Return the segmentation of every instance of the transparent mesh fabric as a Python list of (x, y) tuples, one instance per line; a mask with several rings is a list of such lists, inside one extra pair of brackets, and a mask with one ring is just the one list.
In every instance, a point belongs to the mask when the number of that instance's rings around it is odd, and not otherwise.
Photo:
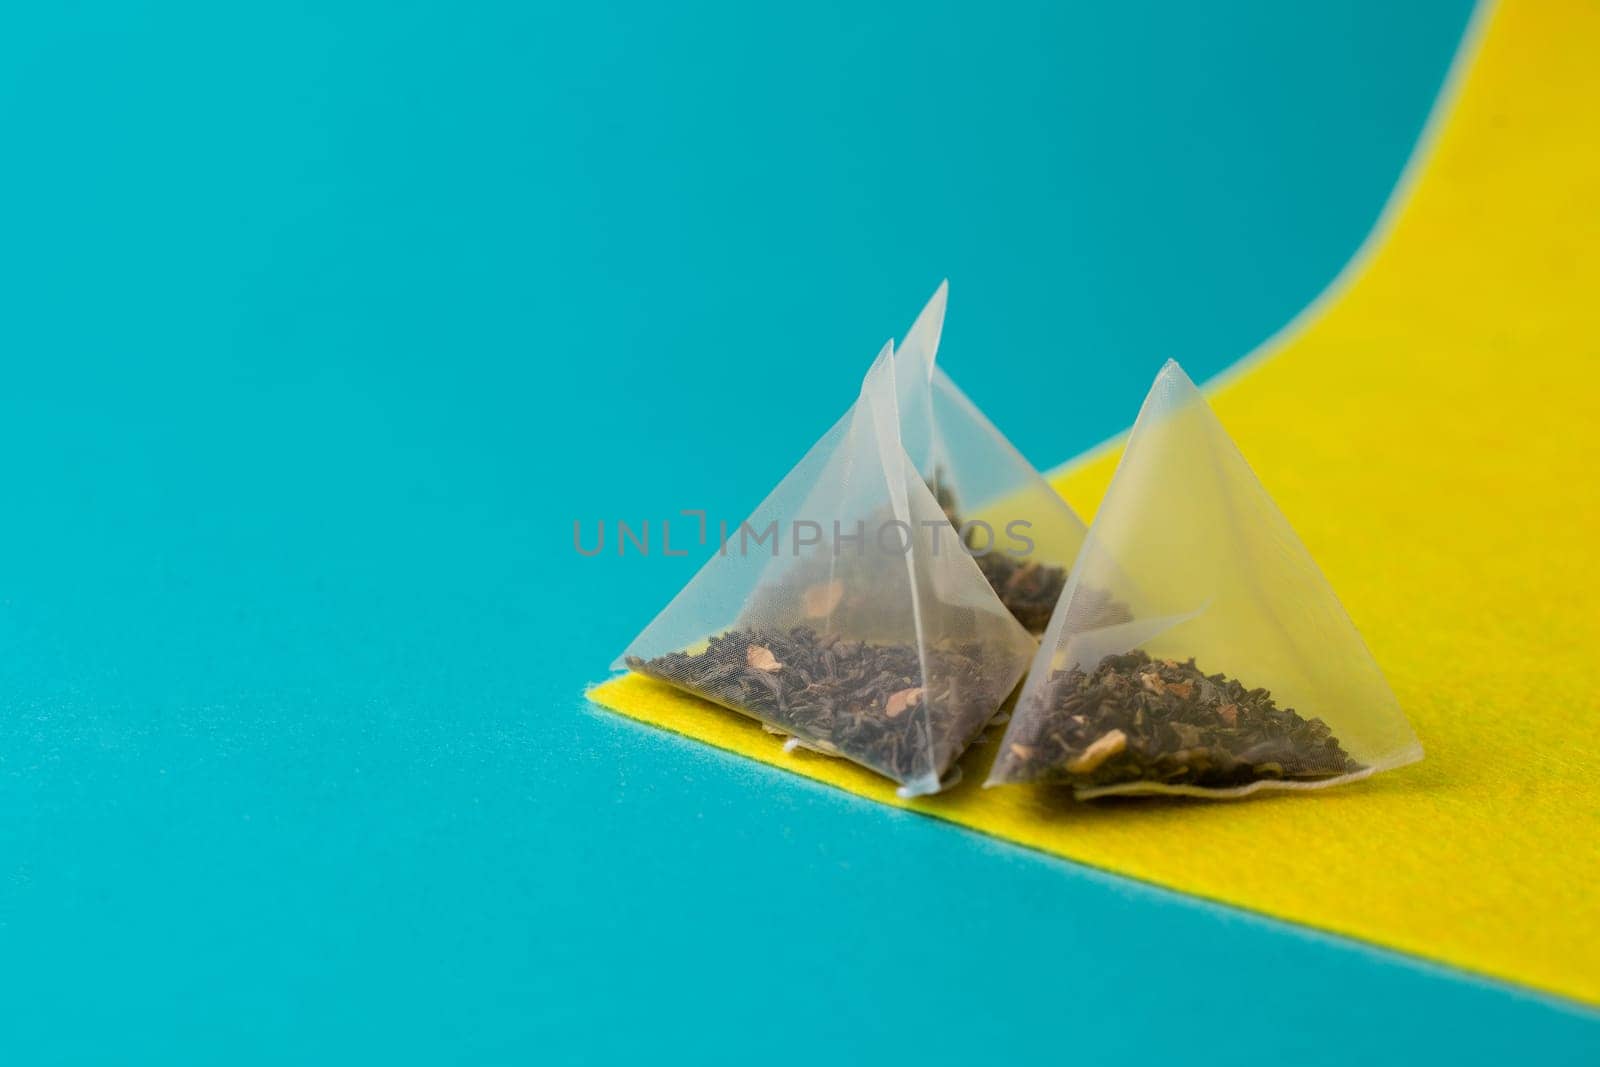
[[(886, 345), (866, 377), (859, 398), (663, 611), (638, 636), (618, 663), (749, 715), (815, 749), (855, 761), (898, 782), (908, 794), (932, 793), (948, 782), (956, 761), (1015, 688), (1036, 644), (999, 602), (901, 445), (892, 348)], [(772, 528), (771, 540), (753, 540)]]
[[(1421, 747), (1377, 664), (1325, 578), (1194, 385), (1175, 362), (1167, 363), (1151, 390), (1025, 683), (988, 782), (1052, 781), (1072, 784), (1081, 797), (1115, 793), (1178, 793), (1234, 797), (1263, 788), (1314, 788), (1360, 777), (1420, 759)], [(1126, 615), (1110, 622), (1095, 608), (1105, 594), (1126, 608)]]
[(1085, 525), (1037, 471), (936, 364), (948, 295), (947, 283), (939, 286), (895, 352), (898, 400), (903, 443), (915, 467), (957, 524), (968, 523), (967, 537), (984, 574), (1022, 624), (1035, 634), (1043, 631), (1085, 537)]

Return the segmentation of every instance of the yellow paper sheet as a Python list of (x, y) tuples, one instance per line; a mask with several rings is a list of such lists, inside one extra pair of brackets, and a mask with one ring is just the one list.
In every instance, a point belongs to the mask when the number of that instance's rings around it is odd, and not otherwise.
[[(992, 752), (971, 753), (967, 786), (905, 805), (886, 782), (839, 760), (781, 752), (780, 742), (751, 721), (633, 675), (597, 687), (591, 698), (620, 712), (881, 801), (908, 807), (1066, 858), (1600, 1005), (1600, 566), (1600, 89), (1600, 4), (1543, 2), (1505, 5), (1489, 16), (1448, 113), (1372, 243), (1326, 300), (1211, 392), (1218, 414), (1319, 562), (1386, 671), (1428, 754), (1423, 762), (1340, 789), (1235, 802), (1066, 803), (1032, 790), (976, 788)], [(1068, 467), (1056, 485), (1082, 514), (1092, 515), (1118, 460), (1113, 446)]]

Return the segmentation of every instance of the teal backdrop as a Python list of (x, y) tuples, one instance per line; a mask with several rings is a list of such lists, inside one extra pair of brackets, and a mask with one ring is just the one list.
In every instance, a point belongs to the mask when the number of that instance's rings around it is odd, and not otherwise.
[(1160, 361), (1174, 355), (1202, 380), (1248, 351), (1319, 292), (1364, 237), (1407, 158), (1471, 12), (1465, 2), (1234, 4), (80, 4), (12, 6), (0, 23), (0, 1057), (7, 1062), (952, 1062), (990, 1055), (1030, 1062), (1490, 1062), (1536, 1053), (1549, 1064), (1596, 1054), (1594, 1019), (1514, 991), (1077, 867), (810, 784), (595, 711), (581, 695), (700, 561), (574, 554), (573, 521), (658, 519), (689, 507), (740, 518), (848, 404), (873, 353), (950, 277), (947, 366), (1036, 464), (1050, 467), (1128, 424)]

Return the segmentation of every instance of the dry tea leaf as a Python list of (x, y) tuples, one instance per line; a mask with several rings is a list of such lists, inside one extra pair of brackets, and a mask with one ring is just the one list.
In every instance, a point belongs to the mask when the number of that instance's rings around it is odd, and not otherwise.
[(1067, 764), (1067, 769), (1073, 773), (1090, 773), (1107, 760), (1125, 750), (1127, 743), (1127, 736), (1121, 729), (1114, 729), (1101, 736), (1092, 743), (1077, 757)]
[(1200, 727), (1187, 723), (1175, 721), (1167, 724), (1185, 750), (1198, 749), (1203, 747), (1202, 731)]
[(821, 583), (807, 587), (802, 594), (802, 607), (806, 616), (816, 618), (828, 616), (839, 606), (844, 596), (845, 589), (843, 581), (835, 579), (825, 583)]
[(770, 650), (760, 645), (752, 644), (747, 647), (746, 654), (746, 661), (751, 668), (768, 673), (772, 673), (781, 670), (782, 665)]
[(1323, 780), (1359, 771), (1363, 768), (1346, 753), (1326, 723), (1277, 706), (1266, 689), (1254, 689), (1221, 674), (1205, 675), (1192, 660), (1176, 663), (1136, 651), (1104, 657), (1092, 672), (1075, 667), (1055, 674), (1041, 696), (1044, 706), (1022, 709), (1031, 728), (1002, 754), (1007, 781), (1064, 781), (1080, 787), (1104, 788), (1142, 781), (1165, 787), (1180, 785), (1225, 789), (1263, 780)]
[(909, 708), (917, 706), (921, 701), (924, 691), (922, 687), (912, 687), (893, 692), (888, 696), (885, 709), (886, 716), (892, 719), (897, 717)]
[[(770, 728), (800, 739), (795, 745), (840, 755), (903, 783), (945, 774), (991, 718), (1016, 681), (1008, 668), (997, 674), (993, 647), (975, 642), (923, 649), (907, 644), (879, 644), (818, 634), (807, 626), (788, 629), (734, 630), (711, 638), (703, 651), (675, 652), (651, 659), (629, 655), (624, 661), (631, 669), (666, 681), (751, 716)], [(930, 686), (924, 673), (940, 680)], [(929, 693), (944, 693), (936, 702)]]
[[(1003, 604), (1024, 627), (1035, 635), (1043, 633), (1066, 584), (1068, 572), (1064, 567), (1047, 565), (1033, 558), (1023, 562), (1005, 551), (973, 551), (973, 557), (985, 579), (996, 592)], [(1090, 607), (1090, 614), (1101, 619), (1101, 626), (1132, 621), (1126, 606), (1095, 590), (1079, 590)], [(926, 484), (954, 528), (960, 530), (966, 525), (954, 493), (945, 481), (942, 470), (936, 470)], [(967, 530), (965, 543), (972, 550), (983, 550), (976, 526)]]

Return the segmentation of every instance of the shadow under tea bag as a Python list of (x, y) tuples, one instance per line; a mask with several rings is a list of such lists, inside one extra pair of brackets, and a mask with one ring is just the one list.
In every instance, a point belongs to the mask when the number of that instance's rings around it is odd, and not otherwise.
[(946, 309), (948, 283), (941, 284), (897, 349), (895, 358), (902, 436), (908, 454), (967, 545), (985, 577), (1020, 624), (1036, 635), (1044, 632), (1087, 531), (1082, 521), (1036, 470), (935, 363)]
[[(1119, 793), (1171, 793), (1230, 798), (1265, 788), (1314, 788), (1357, 778), (1421, 759), (1422, 749), (1376, 663), (1324, 577), (1198, 391), (1176, 363), (1169, 361), (1155, 381), (1029, 674), (987, 784), (1049, 782), (1072, 784), (1080, 798)], [(1088, 588), (1104, 589), (1131, 610), (1129, 621), (1105, 625), (1082, 594)]]
[(810, 451), (633, 643), (618, 663), (760, 720), (804, 746), (851, 760), (898, 782), (904, 795), (928, 794), (952, 783), (954, 764), (1014, 689), (1036, 645), (1000, 603), (908, 458), (901, 443), (891, 345), (885, 346), (866, 377), (857, 402)]

